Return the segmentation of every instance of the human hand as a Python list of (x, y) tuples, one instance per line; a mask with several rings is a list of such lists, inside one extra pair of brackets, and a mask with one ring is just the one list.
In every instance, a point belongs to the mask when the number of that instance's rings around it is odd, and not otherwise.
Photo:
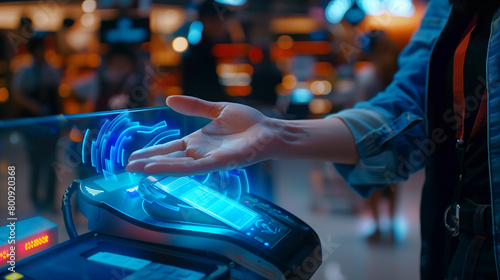
[(203, 174), (221, 170), (228, 170), (246, 166), (271, 157), (273, 148), (271, 146), (276, 134), (273, 128), (276, 120), (272, 120), (251, 107), (239, 104), (223, 102), (209, 102), (197, 98), (185, 96), (172, 96), (167, 99), (167, 104), (174, 110), (184, 115), (203, 117), (213, 119), (210, 123), (201, 129), (178, 140), (136, 151), (130, 155), (126, 170), (130, 172), (159, 173), (168, 173), (173, 176)]

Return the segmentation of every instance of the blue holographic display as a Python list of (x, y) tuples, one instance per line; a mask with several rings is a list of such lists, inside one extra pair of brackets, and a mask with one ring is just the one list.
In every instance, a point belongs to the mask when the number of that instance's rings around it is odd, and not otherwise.
[[(94, 167), (98, 173), (103, 173), (107, 180), (118, 181), (115, 174), (126, 166), (128, 158), (133, 151), (143, 148), (165, 143), (178, 138), (180, 134), (180, 129), (170, 129), (165, 121), (161, 121), (151, 126), (142, 125), (139, 121), (132, 121), (128, 112), (124, 112), (117, 116), (111, 120), (105, 119), (99, 131), (97, 137), (89, 137), (89, 129), (85, 133), (82, 151), (82, 163), (89, 162)], [(90, 156), (90, 161), (87, 160)]]
[(244, 206), (224, 195), (208, 187), (189, 177), (167, 177), (155, 183), (155, 187), (177, 198), (203, 212), (238, 230), (240, 230), (260, 216), (258, 213)]

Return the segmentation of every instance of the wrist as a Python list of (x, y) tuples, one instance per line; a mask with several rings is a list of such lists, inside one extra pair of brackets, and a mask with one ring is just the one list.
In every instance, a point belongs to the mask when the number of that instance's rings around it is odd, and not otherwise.
[(266, 130), (269, 131), (269, 136), (266, 147), (265, 151), (266, 159), (273, 159), (277, 160), (281, 159), (292, 158), (294, 157), (293, 150), (299, 140), (305, 133), (303, 129), (298, 125), (292, 121), (272, 118), (267, 118), (265, 122)]
[(357, 162), (359, 158), (354, 138), (347, 126), (341, 119), (335, 118), (326, 118), (328, 119), (306, 120), (286, 120), (268, 119), (265, 124), (273, 134), (267, 146), (267, 151), (264, 152), (268, 159), (287, 159), (294, 158), (299, 159), (320, 160), (343, 163), (353, 164)]

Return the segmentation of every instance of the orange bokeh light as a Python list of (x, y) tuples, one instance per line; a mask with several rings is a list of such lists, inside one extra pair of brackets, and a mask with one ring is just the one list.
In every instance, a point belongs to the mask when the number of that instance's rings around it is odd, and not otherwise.
[(231, 96), (247, 96), (251, 94), (252, 88), (251, 86), (227, 86), (226, 89), (227, 94)]
[(9, 97), (9, 90), (8, 92), (7, 88), (3, 87), (1, 88), (0, 89), (0, 103), (4, 103), (4, 102), (8, 101)]
[(89, 67), (94, 68), (98, 67), (101, 63), (101, 58), (99, 54), (93, 53), (94, 54), (89, 54), (86, 58), (86, 62)]
[(58, 94), (59, 92), (60, 97), (65, 98), (69, 97), (71, 94), (72, 90), (70, 85), (66, 83), (61, 83), (58, 89)]
[(297, 80), (295, 76), (291, 75), (285, 75), (282, 80), (282, 84), (283, 88), (290, 90), (295, 88), (297, 84)]
[(80, 109), (79, 103), (75, 100), (71, 99), (68, 99), (64, 104), (64, 109), (63, 107), (64, 114), (76, 114), (81, 112)]
[(279, 48), (287, 50), (287, 49), (291, 49), (294, 43), (293, 39), (288, 35), (281, 35), (277, 40), (277, 45)]

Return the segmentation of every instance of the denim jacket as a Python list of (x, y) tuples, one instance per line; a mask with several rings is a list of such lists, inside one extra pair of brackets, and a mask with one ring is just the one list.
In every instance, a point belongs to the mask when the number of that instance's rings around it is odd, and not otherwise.
[[(453, 26), (459, 17), (453, 17), (453, 12), (448, 0), (431, 0), (420, 27), (399, 57), (399, 70), (390, 85), (371, 100), (357, 104), (353, 109), (345, 110), (333, 115), (342, 119), (350, 129), (354, 137), (361, 160), (355, 165), (336, 164), (336, 168), (352, 188), (363, 196), (368, 196), (376, 187), (384, 187), (393, 182), (400, 182), (408, 179), (409, 175), (425, 167), (426, 171), (426, 181), (423, 189), (421, 207), (421, 230), (422, 240), (421, 263), (421, 279), (443, 279), (445, 274), (443, 260), (445, 251), (443, 246), (446, 235), (442, 220), (444, 209), (450, 204), (453, 181), (443, 167), (455, 160), (447, 151), (441, 151), (435, 147), (446, 141), (450, 141), (436, 123), (442, 122), (443, 118), (435, 104), (440, 99), (436, 80), (444, 76), (438, 71), (441, 64), (437, 46), (445, 33), (453, 32)], [(493, 231), (497, 270), (497, 275), (499, 270), (500, 244), (500, 30), (500, 11), (496, 10), (493, 17), (486, 64), (488, 96), (487, 136), (489, 157), (490, 187), (493, 216)]]

